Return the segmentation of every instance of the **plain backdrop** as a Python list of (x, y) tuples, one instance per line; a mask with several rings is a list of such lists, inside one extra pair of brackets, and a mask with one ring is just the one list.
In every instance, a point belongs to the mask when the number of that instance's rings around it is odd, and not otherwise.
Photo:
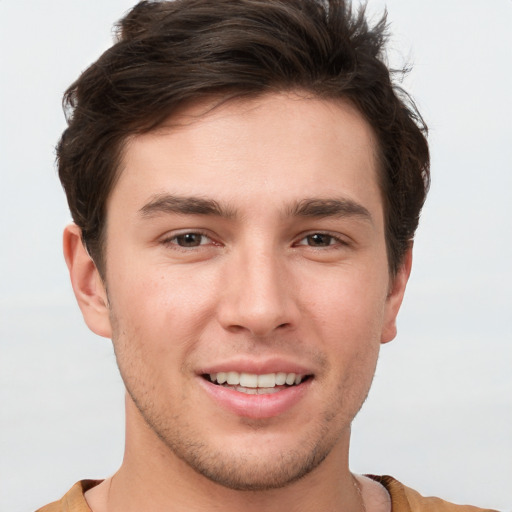
[[(415, 67), (403, 84), (414, 96), (430, 128), (433, 183), (416, 239), (414, 268), (400, 317), (398, 338), (383, 348), (373, 389), (353, 428), (352, 470), (363, 473), (390, 474), (427, 495), (434, 494), (456, 502), (512, 510), (512, 127), (512, 0), (390, 0), (386, 2), (391, 25), (390, 62), (397, 67), (409, 62)], [(94, 336), (85, 326), (73, 298), (61, 252), (61, 231), (70, 218), (54, 167), (54, 146), (65, 125), (60, 105), (63, 90), (111, 43), (111, 26), (133, 3), (128, 0), (0, 0), (0, 346), (0, 511), (27, 512), (60, 497), (77, 479), (106, 477), (120, 465), (123, 451), (123, 390), (109, 341)], [(381, 0), (368, 0), (372, 15), (385, 8)]]

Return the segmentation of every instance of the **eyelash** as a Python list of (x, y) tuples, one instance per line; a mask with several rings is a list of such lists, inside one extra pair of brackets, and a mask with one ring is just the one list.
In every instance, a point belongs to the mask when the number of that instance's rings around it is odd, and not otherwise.
[[(186, 251), (199, 248), (208, 245), (220, 245), (213, 240), (210, 236), (203, 232), (199, 231), (188, 231), (179, 233), (162, 240), (163, 245), (173, 246), (174, 249)], [(338, 236), (328, 232), (315, 231), (303, 235), (292, 245), (297, 246), (304, 246), (316, 249), (334, 249), (340, 246), (346, 246), (350, 245), (347, 241)], [(198, 245), (187, 246), (178, 244), (178, 239), (183, 237), (192, 236), (200, 236), (202, 239)], [(329, 238), (329, 243), (326, 245), (308, 245), (307, 240), (316, 236)], [(202, 243), (204, 239), (208, 239), (210, 243)], [(306, 241), (306, 243), (301, 242)]]
[[(205, 233), (200, 231), (186, 231), (181, 233), (175, 234), (166, 238), (162, 240), (161, 244), (168, 246), (173, 246), (174, 249), (179, 250), (188, 251), (192, 249), (197, 249), (204, 246), (210, 244), (201, 243), (204, 239), (208, 239), (212, 245), (220, 245), (215, 243), (212, 238)], [(197, 245), (188, 246), (184, 245), (180, 245), (177, 240), (182, 237), (190, 236), (191, 235), (202, 237), (203, 240)]]
[[(349, 244), (346, 240), (337, 235), (327, 232), (318, 231), (314, 231), (303, 235), (294, 245), (298, 245), (310, 247), (314, 249), (334, 249), (340, 246), (348, 246)], [(331, 243), (327, 245), (320, 245), (316, 246), (305, 243), (300, 243), (310, 238), (315, 236), (327, 237)]]

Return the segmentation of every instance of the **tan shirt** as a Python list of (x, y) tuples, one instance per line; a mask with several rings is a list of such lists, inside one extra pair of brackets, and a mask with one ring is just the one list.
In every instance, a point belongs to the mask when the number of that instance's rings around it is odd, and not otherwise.
[[(405, 486), (390, 476), (369, 476), (383, 485), (387, 490), (391, 497), (392, 507), (392, 512), (476, 512), (491, 511), (491, 509), (483, 509), (467, 505), (455, 505), (435, 497), (423, 497), (417, 492)], [(82, 480), (74, 485), (62, 499), (39, 509), (35, 512), (92, 512), (83, 496), (85, 492), (101, 482), (100, 480)]]

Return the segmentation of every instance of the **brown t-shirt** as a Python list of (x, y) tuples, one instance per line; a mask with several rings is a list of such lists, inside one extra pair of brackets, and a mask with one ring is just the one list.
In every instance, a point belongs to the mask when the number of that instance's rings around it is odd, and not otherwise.
[[(392, 512), (478, 512), (491, 511), (491, 509), (483, 509), (467, 505), (455, 505), (435, 497), (423, 497), (417, 492), (405, 486), (390, 476), (379, 476), (367, 475), (371, 478), (382, 484), (387, 490), (391, 497), (392, 508)], [(91, 512), (84, 497), (85, 492), (101, 482), (100, 480), (82, 480), (74, 485), (62, 499), (37, 510), (36, 512)]]

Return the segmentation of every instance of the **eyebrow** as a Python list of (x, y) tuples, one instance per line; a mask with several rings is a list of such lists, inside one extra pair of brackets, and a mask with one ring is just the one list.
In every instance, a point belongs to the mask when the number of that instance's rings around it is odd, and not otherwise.
[[(233, 220), (237, 215), (237, 210), (229, 206), (223, 206), (213, 199), (190, 196), (179, 196), (167, 194), (157, 194), (138, 211), (142, 217), (152, 217), (164, 214), (199, 215), (216, 216)], [(359, 217), (370, 222), (373, 221), (371, 214), (364, 206), (348, 198), (307, 198), (290, 205), (285, 209), (285, 217), (321, 218), (330, 217)]]
[(311, 199), (305, 199), (298, 202), (289, 209), (287, 213), (290, 216), (317, 218), (332, 217), (359, 217), (370, 222), (373, 222), (370, 212), (362, 205), (350, 199), (345, 198), (325, 199), (319, 199), (313, 198)]
[(138, 211), (142, 217), (151, 217), (163, 214), (200, 215), (210, 215), (228, 218), (234, 218), (236, 214), (235, 210), (229, 207), (223, 207), (216, 200), (197, 197), (179, 196), (165, 194), (160, 194), (155, 196)]

